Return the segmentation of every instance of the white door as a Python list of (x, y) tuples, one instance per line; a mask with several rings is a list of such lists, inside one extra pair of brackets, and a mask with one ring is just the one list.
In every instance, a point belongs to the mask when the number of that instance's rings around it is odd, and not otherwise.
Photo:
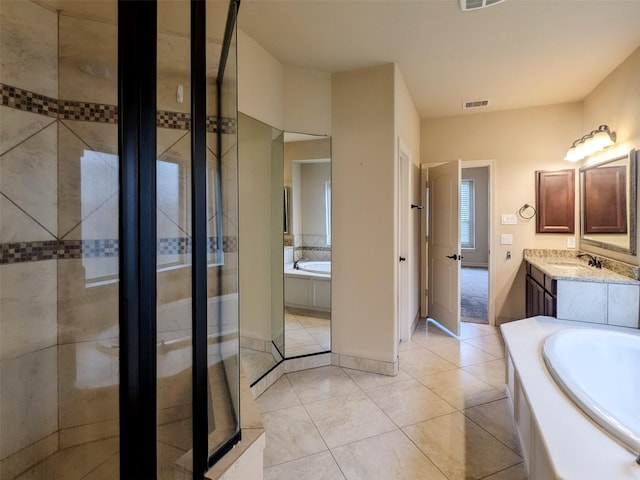
[(429, 219), (430, 223), (428, 241), (429, 266), (428, 270), (429, 284), (429, 317), (435, 320), (456, 335), (460, 334), (460, 287), (459, 283), (461, 252), (459, 229), (459, 214), (460, 208), (459, 191), (461, 179), (461, 163), (460, 160), (429, 168)]

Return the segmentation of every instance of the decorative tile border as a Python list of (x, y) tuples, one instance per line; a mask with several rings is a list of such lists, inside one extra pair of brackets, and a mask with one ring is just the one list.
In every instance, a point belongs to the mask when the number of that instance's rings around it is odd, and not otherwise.
[[(57, 99), (26, 90), (0, 83), (0, 90), (2, 98), (2, 105), (24, 111), (55, 118), (112, 124), (118, 124), (118, 110), (117, 106), (105, 104)], [(188, 131), (191, 126), (191, 116), (187, 113), (158, 110), (156, 127)], [(237, 134), (237, 121), (232, 118), (223, 118), (221, 122), (222, 134)], [(216, 116), (208, 116), (206, 121), (207, 133), (218, 133), (218, 120)]]
[(117, 107), (112, 105), (83, 102), (59, 100), (59, 118), (63, 119), (104, 123), (113, 124), (117, 124), (118, 118), (118, 111)]
[[(102, 258), (117, 257), (119, 253), (119, 241), (115, 239), (99, 239), (97, 240), (59, 240), (5, 243), (0, 245), (0, 264), (9, 264), (49, 260), (92, 258)], [(191, 239), (187, 237), (178, 237), (176, 238), (162, 238), (158, 240), (157, 255), (191, 254)], [(229, 236), (223, 236), (223, 253), (236, 253), (238, 244), (237, 237)], [(208, 246), (209, 253), (214, 253), (217, 249), (217, 237), (209, 237)]]
[(2, 105), (20, 110), (56, 118), (58, 117), (59, 103), (57, 99), (18, 88), (6, 85), (0, 83), (0, 90), (2, 98)]

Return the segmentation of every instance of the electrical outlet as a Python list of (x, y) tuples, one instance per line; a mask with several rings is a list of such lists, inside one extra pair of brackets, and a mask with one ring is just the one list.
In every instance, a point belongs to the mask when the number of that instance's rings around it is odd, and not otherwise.
[(511, 234), (501, 234), (500, 237), (500, 243), (503, 245), (509, 245), (513, 244), (513, 235)]
[(517, 216), (514, 214), (502, 214), (501, 217), (501, 222), (503, 225), (512, 224), (517, 224)]
[(567, 237), (567, 248), (576, 248), (576, 241), (575, 237)]

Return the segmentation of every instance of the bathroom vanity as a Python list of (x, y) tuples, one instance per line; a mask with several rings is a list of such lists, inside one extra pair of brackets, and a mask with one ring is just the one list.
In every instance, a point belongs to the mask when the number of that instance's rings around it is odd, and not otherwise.
[[(524, 255), (526, 270), (526, 317), (545, 315), (564, 320), (572, 320), (600, 324), (638, 328), (640, 309), (640, 282), (634, 278), (637, 273), (631, 268), (625, 269), (625, 265), (615, 265), (608, 259), (602, 269), (588, 264), (586, 259), (579, 259), (575, 250), (558, 251), (554, 250), (525, 250)], [(617, 271), (607, 268), (613, 265)]]

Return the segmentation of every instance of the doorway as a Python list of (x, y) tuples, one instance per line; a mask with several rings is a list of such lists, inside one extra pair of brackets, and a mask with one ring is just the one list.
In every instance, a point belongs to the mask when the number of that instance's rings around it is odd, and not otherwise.
[[(460, 173), (455, 183), (458, 187), (449, 203), (442, 199), (438, 201), (436, 177), (432, 178), (431, 171), (439, 170), (439, 164), (422, 165), (423, 199), (428, 206), (424, 216), (421, 228), (423, 234), (421, 283), (423, 295), (421, 295), (421, 316), (433, 319), (456, 335), (460, 330), (460, 321), (469, 321), (494, 325), (495, 316), (492, 296), (494, 281), (492, 273), (493, 262), (490, 250), (493, 236), (492, 222), (494, 202), (493, 198), (494, 160), (448, 162), (452, 164), (459, 162)], [(434, 277), (437, 273), (434, 267), (442, 253), (437, 251), (431, 243), (444, 234), (434, 223), (436, 214), (441, 220), (449, 216), (459, 220), (450, 224), (460, 228), (460, 233), (456, 230), (457, 248), (446, 253), (447, 258), (460, 258), (459, 267), (450, 282), (443, 281), (442, 274), (437, 282)], [(473, 201), (473, 209), (465, 213), (461, 211), (462, 178), (468, 179), (474, 172), (482, 175), (474, 181), (474, 195), (468, 199)], [(456, 313), (455, 318), (440, 319), (433, 307), (443, 303), (451, 305), (450, 311)], [(442, 288), (446, 284), (456, 285), (454, 287)], [(474, 239), (465, 241), (465, 236)]]
[(466, 167), (463, 163), (460, 188), (460, 229), (462, 260), (460, 274), (460, 318), (461, 322), (481, 323), (488, 324), (488, 296), (489, 236), (489, 167), (485, 166), (475, 167)]

